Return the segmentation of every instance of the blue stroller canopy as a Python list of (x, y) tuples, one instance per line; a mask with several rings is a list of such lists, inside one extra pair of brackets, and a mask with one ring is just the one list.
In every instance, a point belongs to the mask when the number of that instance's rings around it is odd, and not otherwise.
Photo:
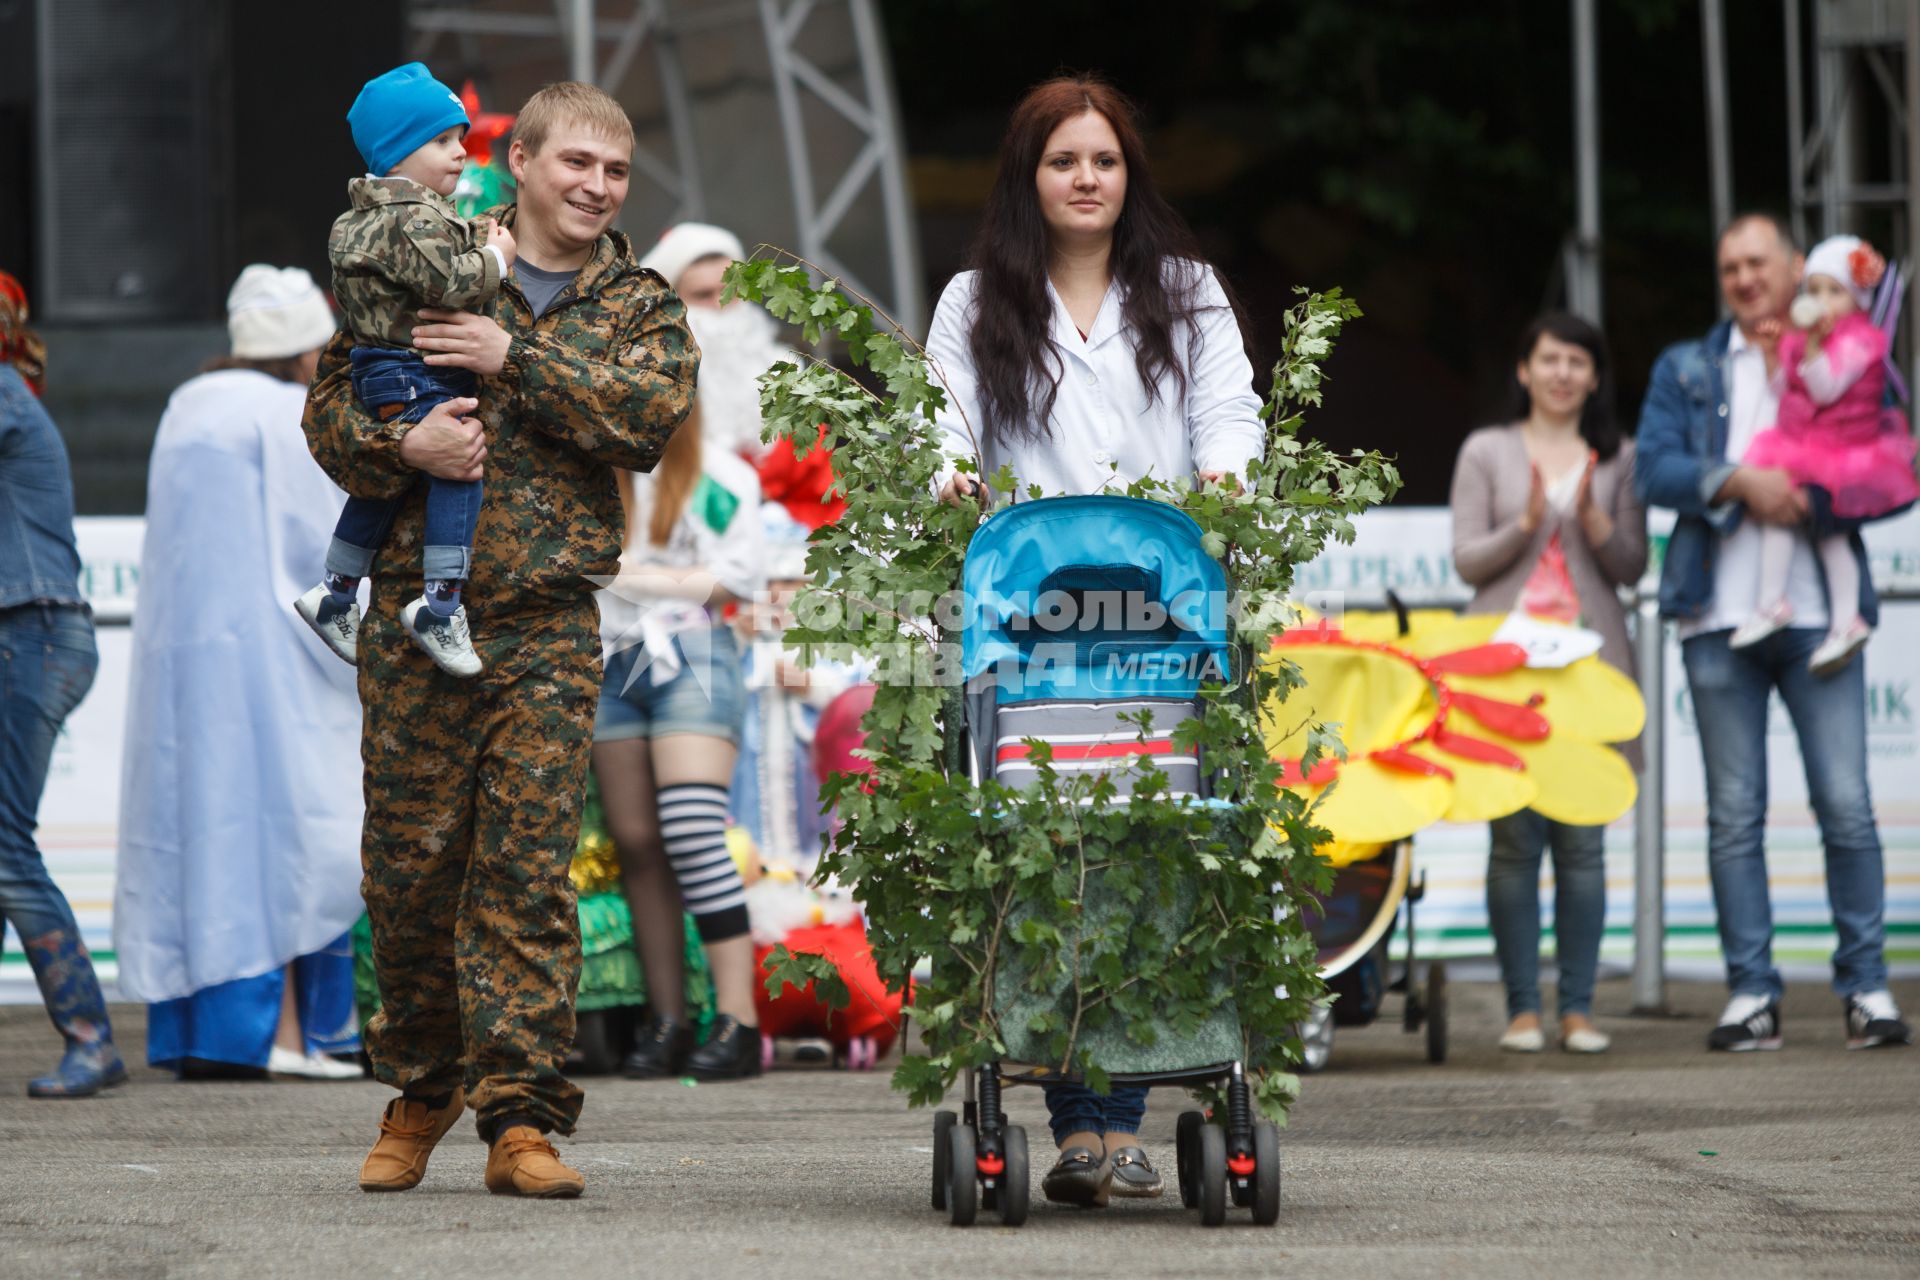
[(963, 675), (970, 689), (992, 680), (1001, 702), (1070, 698), (1156, 697), (1193, 698), (1202, 684), (1227, 678), (1228, 606), (1224, 569), (1202, 547), (1202, 530), (1191, 517), (1164, 502), (1108, 495), (1040, 499), (1016, 504), (991, 517), (971, 540), (962, 573), (966, 603), (962, 639)]

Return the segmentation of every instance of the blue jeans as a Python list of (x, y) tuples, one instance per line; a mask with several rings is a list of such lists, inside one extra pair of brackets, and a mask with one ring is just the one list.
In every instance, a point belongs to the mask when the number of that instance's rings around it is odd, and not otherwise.
[[(360, 347), (352, 351), (352, 382), (361, 406), (387, 421), (417, 423), (448, 398), (475, 396), (479, 382), (470, 371), (429, 366), (414, 352)], [(453, 481), (427, 475), (423, 561), (423, 575), (427, 580), (468, 579), (471, 571), (471, 551), (483, 496), (482, 481)], [(368, 576), (406, 494), (394, 499), (349, 498), (336, 526), (324, 566), (329, 573), (355, 578)], [(381, 409), (396, 408), (397, 412), (381, 415)]]
[(1807, 658), (1824, 637), (1823, 629), (1787, 628), (1750, 649), (1731, 651), (1724, 631), (1695, 636), (1683, 642), (1683, 657), (1704, 758), (1708, 797), (1709, 871), (1731, 992), (1780, 998), (1784, 985), (1771, 957), (1772, 921), (1765, 860), (1766, 746), (1769, 694), (1777, 689), (1794, 727), (1805, 767), (1809, 796), (1822, 834), (1828, 895), (1837, 939), (1832, 987), (1843, 996), (1885, 988), (1883, 858), (1868, 786), (1864, 658), (1858, 658), (1832, 676), (1818, 678), (1806, 669)]
[(0, 913), (24, 942), (55, 933), (79, 934), (68, 900), (49, 875), (34, 837), (39, 805), (59, 727), (90, 689), (98, 666), (94, 635), (88, 612), (79, 606), (28, 604), (0, 611)]
[(1557, 1015), (1590, 1013), (1605, 911), (1604, 827), (1564, 825), (1527, 809), (1492, 822), (1486, 893), (1491, 930), (1506, 992), (1508, 1018), (1542, 1010), (1538, 985), (1541, 926), (1539, 895), (1540, 868), (1544, 849), (1551, 847), (1555, 881), (1554, 928), (1558, 970)]
[(1051, 1131), (1057, 1146), (1069, 1134), (1080, 1132), (1138, 1134), (1146, 1109), (1148, 1088), (1143, 1086), (1116, 1086), (1104, 1097), (1083, 1084), (1061, 1083), (1043, 1086)]

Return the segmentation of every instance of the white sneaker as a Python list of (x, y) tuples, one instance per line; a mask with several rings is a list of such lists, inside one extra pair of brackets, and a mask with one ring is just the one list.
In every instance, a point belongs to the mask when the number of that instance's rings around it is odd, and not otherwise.
[(424, 595), (405, 606), (402, 616), (409, 634), (417, 645), (444, 671), (456, 676), (467, 677), (479, 674), (484, 667), (473, 649), (464, 606), (458, 607), (452, 615), (443, 617), (432, 612), (428, 601)]
[(1847, 1048), (1852, 1049), (1872, 1048), (1887, 1045), (1903, 1045), (1911, 1043), (1911, 1031), (1901, 1017), (1889, 990), (1881, 990), (1849, 996), (1844, 1003), (1848, 1033)]
[(1824, 677), (1840, 671), (1868, 641), (1873, 631), (1863, 620), (1857, 618), (1844, 629), (1831, 633), (1810, 656), (1808, 666), (1813, 675)]
[(1759, 611), (1734, 631), (1728, 641), (1728, 647), (1733, 650), (1741, 650), (1758, 644), (1793, 623), (1794, 613), (1792, 607), (1783, 600)]
[(357, 602), (340, 605), (324, 584), (311, 589), (294, 602), (295, 611), (320, 637), (332, 652), (351, 665), (357, 665), (357, 635), (361, 619)]
[(267, 1069), (271, 1075), (320, 1080), (346, 1080), (363, 1078), (364, 1073), (358, 1065), (346, 1062), (315, 1052), (301, 1053), (275, 1046), (271, 1047)]
[(1783, 1042), (1779, 1002), (1769, 994), (1733, 994), (1708, 1039), (1709, 1050), (1739, 1052), (1779, 1050)]

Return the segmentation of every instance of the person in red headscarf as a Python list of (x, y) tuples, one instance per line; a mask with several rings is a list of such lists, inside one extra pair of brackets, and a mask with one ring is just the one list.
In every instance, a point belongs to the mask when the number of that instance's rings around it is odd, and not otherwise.
[(37, 399), (44, 383), (45, 347), (29, 327), (26, 293), (12, 276), (0, 271), (0, 682), (8, 692), (0, 702), (0, 917), (21, 939), (52, 1022), (66, 1044), (59, 1067), (26, 1086), (32, 1097), (85, 1097), (127, 1080), (126, 1068), (113, 1042), (105, 1001), (70, 905), (49, 874), (35, 838), (37, 814), (59, 728), (91, 687), (98, 664), (90, 611), (78, 583), (81, 564), (74, 537), (72, 486), (67, 452), (59, 431)]
[(44, 341), (28, 326), (29, 308), (26, 293), (18, 280), (8, 273), (0, 272), (0, 363), (12, 365), (36, 396), (44, 394), (46, 351)]

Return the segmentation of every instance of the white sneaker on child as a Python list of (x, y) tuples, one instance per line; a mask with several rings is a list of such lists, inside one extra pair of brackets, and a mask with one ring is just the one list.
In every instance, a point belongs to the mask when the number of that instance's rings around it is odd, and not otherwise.
[(1813, 675), (1824, 677), (1832, 675), (1842, 669), (1869, 640), (1873, 631), (1863, 620), (1856, 618), (1845, 628), (1831, 633), (1810, 656), (1808, 666)]
[(464, 606), (460, 606), (450, 615), (442, 616), (433, 612), (424, 594), (404, 607), (402, 618), (416, 645), (430, 657), (439, 668), (455, 676), (468, 677), (481, 673), (483, 665), (472, 647)]
[(357, 665), (357, 634), (361, 618), (357, 602), (339, 603), (324, 584), (311, 589), (294, 602), (295, 610), (321, 638), (332, 652), (351, 665)]
[(1792, 607), (1783, 600), (1761, 610), (1733, 632), (1728, 641), (1728, 647), (1733, 650), (1741, 650), (1758, 644), (1779, 631), (1791, 625), (1794, 617)]

